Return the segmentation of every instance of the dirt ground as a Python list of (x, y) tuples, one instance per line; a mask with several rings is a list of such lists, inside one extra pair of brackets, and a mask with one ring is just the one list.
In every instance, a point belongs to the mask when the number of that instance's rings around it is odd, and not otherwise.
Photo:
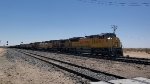
[[(0, 47), (0, 84), (75, 84), (80, 83), (76, 81), (79, 79), (73, 79), (69, 76), (62, 72), (57, 70), (58, 69), (53, 69), (53, 67), (49, 66), (47, 67), (51, 69), (48, 69), (44, 68), (40, 68), (37, 66), (33, 65), (28, 62), (31, 60), (27, 60), (27, 62), (22, 61), (19, 57), (21, 56), (21, 54), (15, 53), (13, 49), (9, 51), (5, 49), (1, 49)], [(88, 67), (105, 72), (122, 76), (129, 78), (139, 77), (143, 77), (150, 78), (150, 66), (146, 65), (138, 65), (127, 63), (115, 62), (107, 60), (91, 58), (83, 57), (72, 56), (68, 56), (64, 54), (59, 54), (49, 53), (51, 57), (63, 60), (70, 62), (75, 63), (79, 65)], [(135, 53), (127, 52), (124, 54), (129, 54), (132, 56), (139, 56), (137, 57), (143, 56), (141, 57), (147, 56), (147, 54)], [(13, 62), (8, 59), (18, 59)], [(43, 52), (43, 55), (46, 54), (46, 52)], [(39, 63), (39, 61), (35, 62), (35, 63)], [(41, 66), (45, 66), (44, 64)], [(21, 57), (26, 57), (24, 56), (23, 56)], [(12, 53), (9, 52), (11, 51)], [(41, 51), (40, 53), (42, 53)], [(34, 63), (34, 61), (32, 62)], [(8, 58), (9, 57), (11, 58)], [(14, 58), (15, 57), (17, 58)]]
[[(143, 65), (128, 63), (113, 61), (106, 60), (102, 59), (89, 58), (85, 58), (81, 59), (80, 57), (76, 59), (77, 60), (70, 58), (72, 57), (65, 57), (64, 60), (74, 63), (78, 64), (79, 65), (94, 69), (104, 72), (106, 72), (112, 74), (113, 74), (127, 78), (131, 78), (140, 77), (150, 78), (150, 66), (148, 65)], [(57, 58), (64, 59), (62, 58), (61, 57), (61, 56)], [(65, 56), (63, 55), (62, 55), (63, 58)], [(85, 59), (87, 60), (84, 60)]]
[(139, 58), (146, 58), (150, 59), (150, 54), (149, 54), (145, 52), (140, 52), (130, 51), (126, 51), (125, 53), (124, 51), (124, 56), (134, 57)]
[(8, 52), (4, 49), (0, 48), (0, 84), (73, 84), (76, 82), (74, 81), (68, 77), (67, 77), (61, 72), (53, 70), (49, 71), (42, 69), (40, 69), (35, 66), (30, 65), (26, 63), (22, 63), (19, 61), (11, 62), (7, 59), (5, 55)]
[(127, 78), (131, 78), (140, 77), (150, 78), (150, 66), (148, 65), (139, 64), (131, 63), (121, 62), (109, 60), (101, 59), (86, 57), (77, 56), (73, 55), (60, 54), (56, 53), (42, 52), (34, 51), (34, 53), (41, 54), (45, 56), (53, 58), (64, 61), (75, 64), (85, 67), (86, 67), (97, 70), (108, 73), (113, 74)]

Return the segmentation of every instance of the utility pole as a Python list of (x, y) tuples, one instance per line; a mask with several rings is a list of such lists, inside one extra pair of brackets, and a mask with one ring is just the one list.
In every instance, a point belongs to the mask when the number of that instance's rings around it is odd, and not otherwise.
[(20, 43), (23, 44), (23, 42)]
[(6, 45), (8, 46), (8, 41), (6, 42), (7, 44)]
[[(114, 50), (114, 48), (113, 44), (114, 46), (113, 41), (113, 36), (111, 39), (111, 54), (115, 55), (113, 54), (115, 54), (113, 48)], [(113, 29), (113, 33), (115, 34), (116, 30), (117, 30), (118, 26), (114, 25), (113, 24), (111, 28)]]
[(113, 32), (115, 35), (116, 29), (117, 31), (118, 26), (114, 25), (112, 25)]

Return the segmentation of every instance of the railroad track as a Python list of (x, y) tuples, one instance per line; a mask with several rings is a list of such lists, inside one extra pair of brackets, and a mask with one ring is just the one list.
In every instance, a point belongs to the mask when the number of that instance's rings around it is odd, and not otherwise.
[(69, 72), (72, 73), (73, 73), (86, 79), (92, 81), (96, 82), (97, 81), (106, 81), (118, 79), (124, 79), (124, 77), (119, 76), (103, 72), (96, 70), (91, 69), (86, 67), (81, 66), (67, 62), (62, 61), (57, 59), (52, 58), (43, 56), (38, 54), (33, 53), (21, 50), (15, 50), (17, 51), (28, 56), (30, 56), (37, 59), (53, 65), (59, 68)]
[[(96, 55), (93, 56), (89, 55), (85, 54), (87, 55), (82, 54), (80, 55), (75, 55), (78, 56), (82, 56), (80, 57), (84, 56), (82, 57), (96, 58), (101, 59), (110, 60), (122, 62), (130, 63), (139, 64), (146, 65), (150, 65), (150, 59), (142, 58), (126, 57), (121, 56), (123, 57), (113, 57), (99, 56), (94, 56)], [(64, 54), (64, 53), (63, 52), (63, 54)]]
[(130, 63), (139, 64), (146, 65), (150, 65), (150, 59), (142, 58), (126, 57), (121, 56), (123, 57), (116, 57), (118, 58), (112, 57), (100, 56), (96, 56), (86, 55), (80, 54), (82, 55), (77, 55), (75, 56), (79, 56), (83, 57), (81, 56), (85, 57), (96, 58), (101, 59), (110, 60), (122, 62)]
[(139, 64), (150, 65), (150, 59), (141, 58), (137, 58), (125, 57), (119, 57), (121, 58), (116, 58), (115, 60), (124, 62), (133, 63)]
[(150, 59), (141, 58), (137, 58), (127, 57), (119, 57), (115, 58), (105, 57), (100, 57), (97, 56), (94, 58), (98, 58), (103, 59), (116, 61), (129, 63), (142, 64), (146, 65), (150, 65)]
[[(142, 58), (126, 57), (123, 56), (119, 57), (112, 57), (104, 56), (96, 55), (98, 56), (86, 54), (79, 54), (81, 55), (77, 55), (75, 56), (79, 56), (83, 57), (81, 56), (85, 57), (94, 58), (103, 59), (116, 61), (129, 63), (140, 64), (141, 64), (144, 65), (142, 64), (146, 65), (150, 65), (150, 59)], [(64, 54), (64, 53), (63, 52), (63, 54)]]
[(82, 57), (96, 58), (101, 59), (110, 60), (122, 62), (131, 63), (139, 64), (150, 65), (150, 59), (143, 58), (139, 58), (127, 57), (122, 57), (124, 56), (118, 57), (112, 57), (104, 56), (96, 55), (98, 56), (93, 55), (89, 55), (85, 54), (86, 55), (83, 54), (81, 55), (75, 55), (78, 56), (82, 56), (80, 57), (84, 56)]

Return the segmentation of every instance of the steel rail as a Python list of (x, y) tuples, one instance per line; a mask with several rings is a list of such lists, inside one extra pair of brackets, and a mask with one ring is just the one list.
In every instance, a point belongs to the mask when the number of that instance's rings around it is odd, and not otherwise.
[[(66, 64), (72, 66), (77, 67), (81, 69), (88, 70), (89, 72), (100, 73), (106, 75), (104, 76), (109, 76), (114, 77), (118, 79), (124, 79), (124, 77), (119, 76), (107, 73), (95, 70), (81, 66), (74, 64), (70, 63), (55, 59), (47, 57), (33, 53), (21, 51), (18, 51), (29, 56), (31, 56), (42, 61), (48, 62), (49, 63), (55, 66), (67, 71), (78, 75), (87, 79), (91, 81), (102, 81), (100, 79), (86, 75), (80, 72), (72, 70), (57, 64), (53, 63), (49, 61), (48, 60), (52, 60), (55, 61)], [(49, 59), (47, 60), (46, 60), (44, 59)]]

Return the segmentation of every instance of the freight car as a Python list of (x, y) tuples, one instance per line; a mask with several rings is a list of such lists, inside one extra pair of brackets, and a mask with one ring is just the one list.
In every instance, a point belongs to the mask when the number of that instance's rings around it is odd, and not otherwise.
[(67, 39), (57, 40), (53, 40), (42, 42), (38, 42), (27, 44), (23, 44), (15, 46), (13, 47), (18, 48), (29, 49), (40, 50), (44, 50), (56, 52), (72, 53), (77, 54), (88, 54), (95, 55), (108, 56), (112, 56), (114, 57), (119, 56), (123, 56), (122, 43), (121, 43), (119, 38), (117, 37), (115, 33), (102, 33), (102, 34), (86, 36), (84, 37), (75, 37)]

